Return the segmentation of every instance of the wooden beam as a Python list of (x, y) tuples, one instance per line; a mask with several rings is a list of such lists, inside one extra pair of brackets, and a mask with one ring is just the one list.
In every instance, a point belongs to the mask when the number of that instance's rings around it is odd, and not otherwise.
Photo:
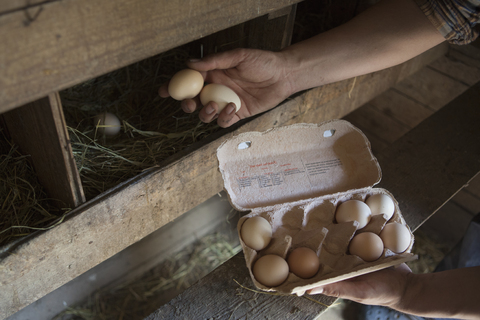
[[(61, 90), (82, 82), (213, 33), (272, 12), (301, 1), (302, 0), (268, 0), (264, 1), (246, 0), (212, 0), (206, 5), (204, 0), (181, 1), (131, 0), (59, 0), (39, 4), (31, 7), (28, 11), (20, 9), (0, 15), (0, 98), (0, 113), (43, 97), (52, 92)], [(26, 12), (32, 12), (33, 18), (26, 20)]]
[[(399, 202), (404, 217), (412, 229), (417, 228), (476, 175), (480, 170), (480, 144), (476, 143), (480, 133), (478, 103), (480, 99), (480, 82), (461, 96), (422, 123), (377, 156), (383, 172), (383, 178), (379, 186), (390, 191)], [(287, 314), (289, 319), (316, 319), (327, 307), (322, 304), (331, 305), (336, 299), (320, 295), (312, 296), (315, 302), (302, 297), (292, 296), (273, 296), (266, 294), (255, 294), (247, 289), (255, 289), (249, 275), (243, 252), (228, 261), (151, 315), (146, 320), (178, 318), (193, 319), (228, 318), (237, 319), (276, 319), (285, 318)]]
[[(27, 15), (30, 15), (31, 17), (35, 16), (35, 11), (39, 9), (39, 4), (44, 3), (45, 3), (52, 0), (2, 0), (0, 3), (0, 14), (6, 14), (13, 11), (20, 10), (24, 10), (26, 16), (24, 18), (28, 19)], [(29, 9), (30, 8), (34, 8), (33, 12), (28, 11)]]
[(8, 112), (3, 115), (9, 132), (12, 138), (24, 154), (30, 154), (38, 179), (52, 199), (63, 201), (57, 206), (74, 208), (86, 201), (78, 172), (73, 156), (60, 99), (58, 93), (54, 93), (47, 97)]
[(146, 172), (109, 191), (76, 209), (68, 220), (51, 230), (39, 233), (14, 246), (6, 248), (0, 255), (0, 286), (0, 316), (8, 316), (64, 284), (210, 198), (223, 189), (223, 182), (216, 159), (216, 149), (226, 139), (240, 133), (250, 131), (264, 131), (275, 126), (304, 122), (316, 123), (342, 117), (431, 61), (446, 53), (445, 47), (439, 46), (423, 55), (396, 67), (357, 78), (352, 90), (353, 79), (311, 90), (300, 95), (248, 122), (243, 122), (232, 128), (220, 132), (215, 140), (207, 140), (175, 155), (159, 169)]

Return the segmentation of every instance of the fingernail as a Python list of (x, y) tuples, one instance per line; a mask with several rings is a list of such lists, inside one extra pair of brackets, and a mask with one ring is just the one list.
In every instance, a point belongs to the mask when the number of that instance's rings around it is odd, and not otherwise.
[(236, 109), (234, 104), (233, 103), (229, 103), (226, 108), (226, 114), (229, 115), (234, 112), (235, 108)]
[(215, 110), (213, 107), (209, 106), (208, 107), (207, 106), (205, 110), (206, 114), (207, 114), (209, 115), (213, 113)]
[(189, 62), (193, 62), (193, 63), (201, 61), (201, 59), (189, 59)]
[(324, 290), (323, 287), (317, 287), (319, 288), (315, 288), (308, 291), (306, 292), (310, 295), (319, 294), (323, 293)]

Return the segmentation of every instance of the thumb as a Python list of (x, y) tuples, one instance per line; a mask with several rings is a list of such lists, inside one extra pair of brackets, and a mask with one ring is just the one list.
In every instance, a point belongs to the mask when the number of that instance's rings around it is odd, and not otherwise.
[(245, 50), (241, 49), (237, 49), (233, 50), (209, 55), (202, 59), (193, 59), (187, 62), (187, 66), (198, 71), (208, 71), (218, 69), (226, 69), (233, 68), (239, 65), (243, 61), (245, 60), (246, 54)]

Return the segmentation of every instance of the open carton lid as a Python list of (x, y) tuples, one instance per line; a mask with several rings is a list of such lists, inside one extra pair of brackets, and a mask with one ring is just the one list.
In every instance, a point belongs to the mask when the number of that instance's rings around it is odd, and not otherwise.
[(233, 206), (237, 209), (243, 211), (255, 208), (269, 206), (343, 192), (350, 190), (372, 187), (381, 180), (381, 169), (371, 150), (369, 141), (361, 131), (345, 120), (334, 120), (320, 124), (299, 124), (277, 128), (264, 132), (250, 132), (239, 135), (223, 143), (217, 150), (217, 155), (226, 190)]
[[(413, 245), (413, 235), (408, 227), (392, 194), (384, 189), (372, 187), (381, 180), (381, 171), (377, 160), (372, 154), (369, 141), (361, 131), (345, 120), (333, 120), (319, 124), (299, 124), (277, 128), (264, 132), (248, 132), (229, 139), (218, 148), (217, 155), (226, 190), (232, 205), (238, 210), (251, 212), (240, 219), (237, 227), (248, 270), (256, 287), (263, 290), (302, 295), (306, 290), (396, 265), (417, 258), (410, 251)], [(316, 253), (321, 262), (320, 271), (311, 279), (302, 279), (290, 272), (285, 282), (275, 287), (268, 287), (257, 281), (252, 270), (256, 261), (263, 255), (274, 254), (286, 259), (290, 251), (299, 246), (308, 247)], [(396, 254), (385, 248), (381, 258), (372, 262), (366, 262), (356, 256), (348, 254), (348, 244), (356, 233), (371, 232), (379, 234), (387, 222), (397, 222), (406, 226), (412, 235), (410, 245), (404, 253)], [(358, 222), (339, 223), (335, 222), (335, 208), (339, 203), (352, 199), (365, 201), (367, 197), (378, 193), (390, 196), (394, 202), (396, 212), (389, 221), (384, 215), (373, 216), (367, 227), (358, 230)], [(240, 236), (242, 225), (247, 219), (258, 215), (266, 219), (272, 227), (272, 239), (267, 247), (259, 251), (249, 248)]]

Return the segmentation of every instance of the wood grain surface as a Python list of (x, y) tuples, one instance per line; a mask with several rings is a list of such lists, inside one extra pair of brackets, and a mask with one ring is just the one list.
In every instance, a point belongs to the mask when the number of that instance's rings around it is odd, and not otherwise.
[(105, 1), (89, 0), (61, 0), (42, 3), (27, 10), (20, 9), (0, 15), (0, 99), (0, 113), (41, 98), (52, 92), (61, 90), (82, 82), (224, 29), (267, 14), (296, 3), (301, 0), (270, 0), (266, 1), (244, 0), (236, 0), (232, 1), (218, 0), (209, 1), (207, 6), (203, 0), (160, 1), (150, 0), (109, 0)]
[(0, 286), (0, 316), (10, 315), (117, 253), (211, 197), (223, 189), (223, 181), (217, 166), (216, 149), (226, 139), (240, 133), (250, 131), (264, 131), (273, 127), (303, 122), (316, 123), (342, 117), (445, 53), (445, 47), (439, 46), (412, 60), (393, 68), (311, 90), (290, 99), (276, 108), (249, 121), (245, 121), (177, 154), (162, 165), (132, 179), (77, 208), (65, 222), (51, 230), (35, 234), (12, 246), (5, 248), (0, 253)]
[[(416, 229), (480, 171), (480, 144), (475, 143), (480, 134), (480, 126), (476, 125), (480, 120), (478, 105), (480, 98), (480, 82), (461, 96), (430, 117), (377, 156), (383, 171), (383, 178), (379, 186), (390, 191), (399, 202), (402, 213), (412, 230)], [(147, 320), (170, 319), (314, 319), (327, 307), (307, 299), (295, 296), (272, 296), (265, 293), (251, 293), (254, 287), (247, 270), (242, 252), (241, 253), (231, 259), (171, 301), (146, 318)], [(318, 301), (330, 305), (336, 300), (322, 295), (311, 296)]]
[(54, 93), (49, 96), (6, 113), (3, 115), (9, 132), (14, 141), (20, 148), (22, 153), (30, 155), (38, 178), (50, 198), (59, 200), (63, 203), (55, 203), (62, 208), (74, 208), (86, 201), (79, 175), (73, 155), (66, 126), (61, 103), (58, 93)]

